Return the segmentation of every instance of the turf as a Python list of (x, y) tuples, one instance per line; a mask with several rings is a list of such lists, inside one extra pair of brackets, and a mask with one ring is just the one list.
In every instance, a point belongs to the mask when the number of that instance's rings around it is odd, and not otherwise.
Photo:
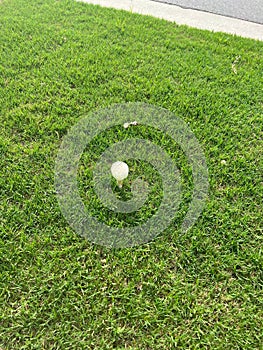
[[(65, 0), (2, 0), (0, 6), (0, 83), (1, 87), (0, 172), (0, 245), (0, 346), (1, 350), (30, 349), (246, 349), (263, 349), (262, 320), (263, 315), (262, 278), (262, 181), (263, 43), (224, 34), (192, 29), (149, 17)], [(166, 108), (186, 121), (204, 149), (209, 169), (210, 192), (205, 210), (193, 229), (182, 234), (176, 222), (150, 243), (129, 249), (109, 249), (92, 244), (72, 230), (60, 212), (53, 184), (55, 158), (64, 135), (82, 116), (114, 103), (143, 102)], [(99, 148), (83, 155), (79, 174), (80, 190), (83, 196), (88, 187), (90, 173), (83, 164), (95, 161)], [(142, 221), (151, 214), (149, 205), (137, 219)], [(160, 195), (153, 185), (152, 199), (157, 206)], [(187, 181), (188, 172), (182, 155), (181, 165)], [(146, 164), (141, 164), (149, 176), (154, 171)], [(97, 146), (105, 147), (102, 136), (95, 141)], [(159, 184), (159, 175), (152, 174), (151, 181)], [(101, 219), (107, 222), (110, 215), (107, 211)], [(116, 142), (113, 135), (108, 142)], [(155, 142), (163, 143), (160, 136)], [(131, 165), (140, 167), (136, 161)]]

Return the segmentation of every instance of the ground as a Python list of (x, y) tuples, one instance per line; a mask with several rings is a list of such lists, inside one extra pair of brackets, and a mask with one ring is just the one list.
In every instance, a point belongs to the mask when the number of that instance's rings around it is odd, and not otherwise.
[[(0, 260), (1, 264), (0, 293), (0, 346), (3, 350), (32, 349), (260, 349), (262, 345), (262, 179), (262, 65), (263, 43), (219, 33), (195, 30), (157, 19), (70, 1), (55, 1), (3, 0), (0, 6), (1, 28), (1, 68), (0, 72), (1, 98), (0, 160), (1, 164)], [(177, 220), (152, 242), (130, 249), (113, 250), (95, 245), (84, 239), (71, 229), (61, 213), (54, 190), (54, 166), (57, 153), (64, 135), (81, 117), (101, 108), (124, 102), (143, 102), (168, 109), (185, 120), (203, 147), (208, 164), (210, 188), (207, 204), (200, 218), (189, 232), (181, 233)], [(82, 158), (91, 164), (104, 146), (105, 138), (100, 137)], [(177, 154), (176, 146), (160, 135), (142, 130), (172, 154)], [(79, 178), (83, 198), (88, 188), (88, 175), (80, 169)], [(187, 168), (182, 155), (180, 166), (187, 180)], [(107, 143), (115, 142), (115, 132), (108, 136)], [(141, 221), (150, 214), (150, 207), (142, 213)], [(121, 130), (118, 137), (124, 137)]]

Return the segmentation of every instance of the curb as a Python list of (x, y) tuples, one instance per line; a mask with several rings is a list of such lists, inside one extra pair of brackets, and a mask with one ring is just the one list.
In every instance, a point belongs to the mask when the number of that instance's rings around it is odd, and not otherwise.
[(205, 12), (198, 10), (186, 9), (175, 5), (147, 0), (76, 0), (92, 4), (99, 5), (105, 7), (120, 9), (136, 13), (156, 17), (170, 21), (175, 22), (179, 25), (186, 25), (195, 28), (217, 32), (222, 32), (247, 38), (249, 38), (263, 41), (263, 25), (247, 21)]

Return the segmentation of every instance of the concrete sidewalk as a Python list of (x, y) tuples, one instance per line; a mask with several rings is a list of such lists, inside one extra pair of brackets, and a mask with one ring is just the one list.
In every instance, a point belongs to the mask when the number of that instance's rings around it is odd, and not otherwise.
[(216, 32), (223, 32), (240, 36), (259, 40), (263, 41), (263, 25), (246, 21), (205, 12), (197, 10), (187, 9), (174, 5), (148, 0), (77, 0), (93, 4), (97, 4), (102, 6), (130, 11), (141, 14), (148, 15), (168, 20), (176, 23), (180, 25), (186, 25), (197, 28), (210, 30)]

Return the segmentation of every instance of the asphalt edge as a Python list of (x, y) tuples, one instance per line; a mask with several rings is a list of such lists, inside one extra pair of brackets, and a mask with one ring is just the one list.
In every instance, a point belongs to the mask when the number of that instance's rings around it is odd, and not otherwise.
[(236, 17), (232, 15), (226, 15), (218, 13), (214, 13), (214, 12), (208, 10), (204, 10), (196, 8), (192, 8), (187, 6), (179, 5), (179, 4), (177, 5), (167, 1), (170, 1), (168, 0), (150, 0), (156, 2), (160, 2), (168, 4), (172, 6), (177, 6), (183, 9), (191, 9), (197, 11), (203, 12), (205, 13), (216, 14), (223, 17), (230, 18), (238, 19), (246, 22), (259, 24), (262, 25), (263, 25), (263, 23), (257, 22), (259, 21), (244, 19), (245, 18)]

